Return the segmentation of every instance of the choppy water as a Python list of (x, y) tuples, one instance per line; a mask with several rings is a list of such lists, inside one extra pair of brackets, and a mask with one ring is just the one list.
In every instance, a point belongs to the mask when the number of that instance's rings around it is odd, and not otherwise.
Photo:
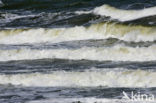
[(155, 103), (156, 100), (152, 101), (132, 101), (127, 99), (123, 99), (124, 93), (125, 91), (129, 97), (133, 91), (136, 94), (144, 94), (156, 96), (156, 17), (156, 0), (134, 0), (136, 1), (128, 0), (1, 0), (0, 3), (0, 103)]

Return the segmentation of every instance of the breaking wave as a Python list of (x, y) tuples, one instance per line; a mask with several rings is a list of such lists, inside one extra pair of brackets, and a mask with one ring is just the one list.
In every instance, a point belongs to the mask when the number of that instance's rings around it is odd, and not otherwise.
[(22, 74), (4, 75), (0, 75), (0, 84), (5, 84), (20, 85), (25, 86), (46, 87), (50, 86), (51, 87), (57, 87), (55, 86), (62, 87), (94, 87), (98, 86), (111, 87), (155, 87), (156, 85), (155, 78), (156, 80), (156, 72), (154, 71), (135, 70), (116, 70), (118, 71), (112, 70), (101, 70), (97, 71), (95, 70), (91, 70), (93, 71), (77, 72), (72, 72), (58, 71), (47, 74), (38, 73), (26, 74)]
[(101, 23), (97, 24), (94, 24), (88, 27), (79, 26), (68, 28), (62, 28), (44, 29), (43, 28), (37, 29), (19, 29), (5, 30), (1, 30), (0, 33), (0, 43), (3, 44), (13, 44), (32, 43), (51, 42), (53, 43), (65, 41), (79, 40), (96, 39), (100, 39), (115, 38), (126, 41), (132, 41), (136, 42), (143, 41), (155, 41), (156, 39), (156, 27), (135, 26), (112, 23)]
[(80, 14), (84, 14), (93, 13), (97, 15), (106, 16), (111, 18), (112, 19), (116, 19), (123, 22), (128, 21), (129, 21), (142, 18), (151, 16), (155, 16), (156, 14), (156, 7), (152, 7), (139, 10), (124, 10), (109, 6), (110, 5), (103, 5), (99, 7), (97, 7), (94, 9), (90, 11), (78, 11), (75, 13)]
[(78, 60), (85, 59), (90, 60), (109, 61), (107, 60), (116, 61), (149, 61), (156, 60), (156, 53), (154, 52), (156, 48), (156, 46), (154, 45), (147, 47), (129, 47), (121, 45), (115, 45), (117, 46), (109, 47), (90, 47), (85, 47), (77, 49), (45, 49), (41, 50), (29, 49), (16, 49), (4, 50), (0, 50), (0, 61), (16, 60), (35, 59), (49, 58), (51, 59), (55, 58), (66, 59)]
[(77, 102), (84, 103), (155, 103), (156, 101), (155, 100), (153, 101), (149, 101), (143, 100), (145, 101), (141, 100), (143, 101), (134, 101), (122, 99), (115, 99), (101, 98), (90, 97), (86, 98), (87, 97), (83, 98), (61, 98), (57, 99), (59, 98), (55, 99), (54, 98), (52, 99), (44, 100), (40, 101), (42, 100), (38, 101), (31, 101), (27, 103), (42, 103), (40, 102), (45, 103), (66, 103), (64, 102), (69, 103), (73, 103)]

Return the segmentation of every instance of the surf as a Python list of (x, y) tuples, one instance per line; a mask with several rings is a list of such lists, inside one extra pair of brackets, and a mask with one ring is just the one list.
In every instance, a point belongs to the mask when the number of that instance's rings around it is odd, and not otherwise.
[(23, 86), (40, 87), (96, 87), (100, 86), (107, 87), (155, 87), (156, 85), (155, 80), (156, 76), (156, 72), (154, 71), (136, 70), (120, 70), (116, 71), (107, 69), (108, 70), (103, 70), (96, 70), (80, 72), (76, 72), (54, 71), (52, 72), (47, 74), (39, 73), (21, 74), (14, 74), (10, 75), (0, 74), (0, 84), (6, 85), (9, 84), (18, 86), (19, 85)]
[(106, 16), (111, 18), (112, 19), (116, 19), (122, 22), (134, 20), (139, 19), (144, 17), (155, 16), (156, 14), (156, 7), (145, 8), (140, 10), (126, 10), (118, 9), (114, 7), (112, 7), (108, 5), (103, 5), (99, 7), (96, 7), (92, 12), (97, 15)]
[(65, 48), (59, 49), (41, 49), (43, 50), (37, 49), (30, 49), (24, 48), (10, 49), (0, 50), (0, 61), (20, 60), (26, 60), (31, 59), (29, 60), (38, 59), (46, 58), (53, 59), (57, 58), (59, 59), (63, 59), (80, 60), (84, 59), (89, 60), (108, 61), (149, 61), (156, 60), (156, 56), (155, 52), (156, 46), (154, 45), (147, 47), (131, 47), (120, 45), (116, 45), (112, 47), (84, 47), (76, 49), (63, 49)]
[(18, 29), (4, 30), (0, 30), (0, 43), (3, 44), (15, 44), (34, 43), (40, 43), (47, 42), (56, 43), (66, 41), (80, 40), (95, 39), (101, 39), (116, 38), (120, 40), (129, 41), (139, 42), (140, 41), (155, 41), (156, 39), (156, 27), (149, 27), (137, 25), (126, 25), (117, 23), (113, 23), (105, 22), (103, 23), (93, 24), (89, 26), (85, 27), (83, 26), (79, 26), (67, 28), (53, 28), (49, 29), (44, 28), (32, 29)]

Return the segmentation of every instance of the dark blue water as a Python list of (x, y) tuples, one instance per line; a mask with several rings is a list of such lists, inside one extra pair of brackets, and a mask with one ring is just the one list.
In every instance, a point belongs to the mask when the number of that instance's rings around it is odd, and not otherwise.
[[(105, 4), (121, 9), (131, 10), (142, 9), (152, 7), (154, 7), (156, 4), (155, 0), (134, 0), (136, 1), (128, 0), (78, 0), (80, 1), (74, 0), (2, 0), (3, 4), (1, 4), (0, 11), (0, 17), (1, 21), (0, 26), (2, 28), (25, 28), (36, 27), (34, 28), (42, 27), (46, 28), (57, 27), (68, 27), (84, 25), (90, 25), (90, 24), (99, 22), (108, 21), (107, 17), (102, 17), (98, 15), (95, 15), (91, 13), (87, 14), (80, 14), (82, 15), (75, 14), (75, 11), (86, 11), (91, 10), (97, 7), (101, 6)], [(155, 20), (156, 16), (152, 16), (152, 17), (143, 18), (141, 19), (129, 22), (126, 22), (126, 24), (139, 24), (152, 26), (150, 25), (156, 25)], [(151, 24), (150, 23), (150, 22), (155, 22)]]

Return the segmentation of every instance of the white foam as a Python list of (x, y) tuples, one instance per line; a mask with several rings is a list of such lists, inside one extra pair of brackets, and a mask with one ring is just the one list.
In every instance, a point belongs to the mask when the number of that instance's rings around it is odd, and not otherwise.
[(116, 61), (147, 61), (156, 60), (156, 55), (155, 51), (156, 49), (156, 45), (155, 45), (148, 47), (135, 47), (137, 48), (123, 46), (121, 45), (115, 45), (117, 46), (109, 47), (98, 47), (100, 48), (91, 47), (93, 48), (85, 47), (77, 49), (47, 49), (41, 50), (23, 49), (17, 49), (4, 50), (0, 50), (0, 61), (17, 60), (30, 59), (34, 59), (51, 58), (55, 58), (68, 59), (79, 60), (83, 59), (94, 60), (105, 61), (109, 60)]
[(154, 71), (135, 70), (125, 70), (121, 71), (107, 70), (109, 69), (105, 70), (104, 69), (102, 70), (97, 70), (99, 71), (94, 70), (81, 72), (74, 72), (56, 71), (49, 74), (36, 73), (28, 74), (22, 74), (4, 75), (0, 74), (0, 84), (6, 84), (19, 85), (26, 86), (45, 87), (88, 87), (95, 87), (99, 86), (112, 87), (155, 87), (156, 85), (156, 72)]
[(88, 14), (93, 12), (91, 11), (76, 11), (75, 13), (80, 15), (83, 14)]
[(42, 100), (30, 101), (26, 103), (80, 103), (78, 102), (83, 103), (155, 103), (156, 101), (133, 101), (121, 99), (113, 99), (101, 98), (87, 97), (88, 98), (84, 97), (86, 98), (54, 98), (47, 100)]
[(0, 0), (0, 7), (2, 7), (4, 5), (2, 1)]
[[(23, 18), (23, 19), (27, 17), (35, 17), (37, 15), (20, 15), (9, 13), (4, 13), (0, 15), (3, 17), (0, 22), (1, 23), (5, 23), (13, 21), (13, 20)], [(1, 3), (0, 5), (1, 7)], [(3, 4), (2, 3), (2, 5), (3, 5)]]
[(127, 41), (136, 41), (134, 42), (143, 41), (152, 41), (156, 40), (156, 27), (152, 27), (134, 26), (128, 26), (119, 24), (111, 23), (101, 23), (99, 24), (94, 24), (88, 27), (78, 26), (80, 27), (63, 28), (45, 29), (42, 28), (38, 29), (30, 29), (26, 30), (22, 29), (10, 30), (1, 30), (0, 33), (0, 44), (13, 44), (32, 43), (51, 42), (53, 43), (65, 41), (79, 40), (94, 39), (99, 39), (116, 38)]
[(117, 9), (117, 8), (106, 5), (101, 5), (103, 6), (98, 7), (93, 10), (93, 13), (98, 14), (96, 15), (108, 16), (112, 18), (113, 19), (118, 19), (120, 21), (128, 21), (137, 19), (150, 16), (156, 15), (156, 7), (147, 8), (140, 10), (125, 10)]

